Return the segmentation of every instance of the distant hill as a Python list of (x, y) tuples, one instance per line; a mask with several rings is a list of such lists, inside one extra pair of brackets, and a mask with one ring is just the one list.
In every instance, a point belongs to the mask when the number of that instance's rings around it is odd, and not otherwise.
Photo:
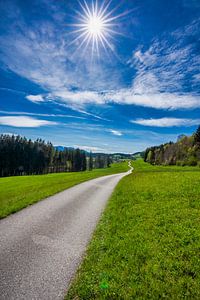
[[(109, 155), (113, 160), (113, 161), (127, 159), (132, 159), (137, 157), (141, 157), (141, 152), (137, 152), (133, 154), (121, 153), (111, 153), (111, 154), (95, 152), (92, 152), (92, 155), (94, 158), (98, 156), (105, 156)], [(75, 148), (71, 147), (58, 146), (60, 145), (56, 146), (53, 147), (59, 151), (65, 151), (63, 150), (67, 149), (73, 150)], [(86, 151), (85, 152), (88, 157), (90, 154), (90, 152)]]
[(135, 160), (143, 157), (143, 152), (137, 152), (132, 155), (132, 159)]
[(140, 158), (141, 156), (141, 152), (138, 152), (133, 154), (121, 153), (113, 153), (109, 154), (103, 153), (92, 153), (92, 156), (95, 157), (99, 155), (109, 155), (110, 158), (114, 161), (118, 161), (130, 159), (130, 160)]

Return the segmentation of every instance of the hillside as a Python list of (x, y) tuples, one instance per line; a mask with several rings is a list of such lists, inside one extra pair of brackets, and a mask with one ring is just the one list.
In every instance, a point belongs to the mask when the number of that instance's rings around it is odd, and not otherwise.
[(171, 142), (157, 146), (151, 147), (146, 149), (144, 156), (144, 160), (152, 164), (161, 165), (175, 165), (186, 166), (184, 165), (193, 166), (200, 165), (200, 125), (196, 132), (191, 136), (179, 136), (179, 137), (176, 143)]

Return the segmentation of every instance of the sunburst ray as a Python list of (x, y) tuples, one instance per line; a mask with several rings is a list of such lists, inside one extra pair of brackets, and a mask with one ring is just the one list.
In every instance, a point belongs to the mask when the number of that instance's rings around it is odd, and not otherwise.
[[(92, 2), (90, 7), (87, 2), (84, 0), (79, 2), (81, 11), (77, 11), (77, 23), (70, 25), (77, 29), (71, 32), (77, 35), (72, 43), (81, 41), (78, 47), (79, 51), (82, 46), (85, 52), (90, 45), (92, 52), (93, 57), (95, 53), (98, 57), (100, 54), (100, 47), (106, 51), (110, 50), (113, 51), (111, 40), (113, 39), (115, 35), (119, 35), (118, 24), (116, 20), (128, 13), (127, 12), (119, 14), (114, 16), (113, 14), (116, 10), (119, 7), (109, 10), (112, 0), (108, 1), (104, 1), (100, 6), (97, 0)], [(117, 30), (114, 29), (117, 27)]]

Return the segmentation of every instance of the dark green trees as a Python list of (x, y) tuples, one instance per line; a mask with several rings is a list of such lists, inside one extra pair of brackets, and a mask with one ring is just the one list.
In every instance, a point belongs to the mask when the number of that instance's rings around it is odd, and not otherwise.
[(66, 148), (62, 151), (56, 150), (50, 142), (46, 143), (42, 140), (38, 139), (35, 141), (28, 140), (19, 136), (0, 135), (0, 177), (7, 176), (23, 175), (36, 174), (43, 174), (55, 172), (80, 171), (86, 171), (86, 152), (78, 149), (70, 149)]
[(73, 153), (73, 160), (72, 167), (72, 171), (85, 171), (86, 169), (86, 156), (85, 151), (79, 149), (75, 149)]
[(94, 164), (95, 166), (95, 168), (103, 168), (110, 167), (111, 161), (112, 163), (110, 156), (105, 154), (97, 154), (95, 158)]
[(46, 143), (40, 139), (35, 140), (37, 141), (28, 140), (19, 136), (0, 135), (0, 177), (20, 175), (43, 174), (57, 172), (84, 171), (88, 169), (109, 167), (111, 162), (109, 156), (104, 154), (94, 155), (91, 152), (88, 156), (85, 151), (79, 149), (65, 148), (62, 150), (55, 149), (50, 142)]
[(195, 145), (200, 146), (200, 126), (199, 126), (194, 135), (194, 141)]
[(93, 168), (93, 159), (92, 152), (90, 152), (88, 163), (88, 169), (91, 171)]

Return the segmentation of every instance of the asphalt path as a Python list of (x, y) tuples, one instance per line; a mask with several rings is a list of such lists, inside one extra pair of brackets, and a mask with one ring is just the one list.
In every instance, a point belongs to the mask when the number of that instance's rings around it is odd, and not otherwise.
[(130, 173), (132, 169), (129, 163), (130, 168), (130, 172), (101, 177), (75, 186), (28, 207), (0, 221), (0, 299), (13, 300), (33, 299), (42, 300), (51, 300), (63, 299), (66, 293), (72, 278), (75, 273), (101, 214), (113, 190), (121, 178)]

